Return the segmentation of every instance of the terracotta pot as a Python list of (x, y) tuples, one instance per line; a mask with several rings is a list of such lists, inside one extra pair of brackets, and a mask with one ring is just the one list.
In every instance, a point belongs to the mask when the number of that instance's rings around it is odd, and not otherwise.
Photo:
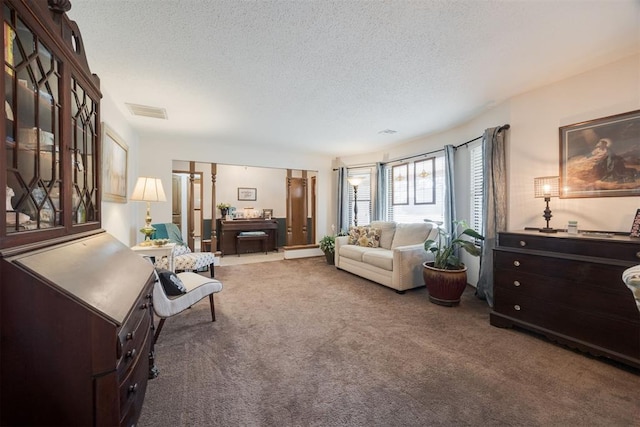
[(429, 293), (429, 300), (435, 304), (447, 306), (454, 306), (459, 304), (461, 296), (467, 285), (467, 269), (465, 265), (463, 269), (457, 270), (444, 270), (433, 267), (433, 262), (423, 263), (423, 279)]
[(333, 252), (326, 251), (328, 252), (324, 252), (326, 259), (327, 264), (331, 265), (335, 265), (335, 257)]

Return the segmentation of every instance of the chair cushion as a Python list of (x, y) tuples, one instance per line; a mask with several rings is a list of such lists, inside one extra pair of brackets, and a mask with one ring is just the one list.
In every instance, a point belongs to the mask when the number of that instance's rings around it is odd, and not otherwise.
[(161, 283), (165, 292), (169, 296), (175, 296), (185, 294), (187, 291), (187, 289), (179, 277), (174, 273), (172, 271), (160, 268), (157, 268), (156, 270)]

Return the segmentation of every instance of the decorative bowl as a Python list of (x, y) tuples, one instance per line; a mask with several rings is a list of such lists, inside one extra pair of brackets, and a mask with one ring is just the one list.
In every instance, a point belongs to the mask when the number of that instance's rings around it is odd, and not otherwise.
[(161, 247), (167, 244), (169, 240), (167, 239), (156, 239), (154, 240), (153, 241), (153, 246)]

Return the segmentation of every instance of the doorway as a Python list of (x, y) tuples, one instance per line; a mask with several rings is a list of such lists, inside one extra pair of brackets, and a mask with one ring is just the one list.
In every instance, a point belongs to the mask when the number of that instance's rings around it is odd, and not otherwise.
[(203, 221), (202, 210), (202, 173), (174, 170), (172, 176), (172, 222), (177, 225), (181, 232), (183, 239), (187, 244), (191, 250), (195, 252), (196, 248), (200, 248), (200, 242), (202, 238)]

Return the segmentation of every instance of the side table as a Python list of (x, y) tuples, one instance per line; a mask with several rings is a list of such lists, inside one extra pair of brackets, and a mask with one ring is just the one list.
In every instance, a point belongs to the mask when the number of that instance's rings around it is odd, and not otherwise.
[(168, 243), (163, 246), (153, 246), (155, 245), (144, 246), (138, 245), (131, 247), (132, 250), (141, 254), (156, 258), (157, 257), (167, 257), (169, 262), (168, 261), (169, 269), (174, 272), (174, 258), (173, 254), (176, 243)]

